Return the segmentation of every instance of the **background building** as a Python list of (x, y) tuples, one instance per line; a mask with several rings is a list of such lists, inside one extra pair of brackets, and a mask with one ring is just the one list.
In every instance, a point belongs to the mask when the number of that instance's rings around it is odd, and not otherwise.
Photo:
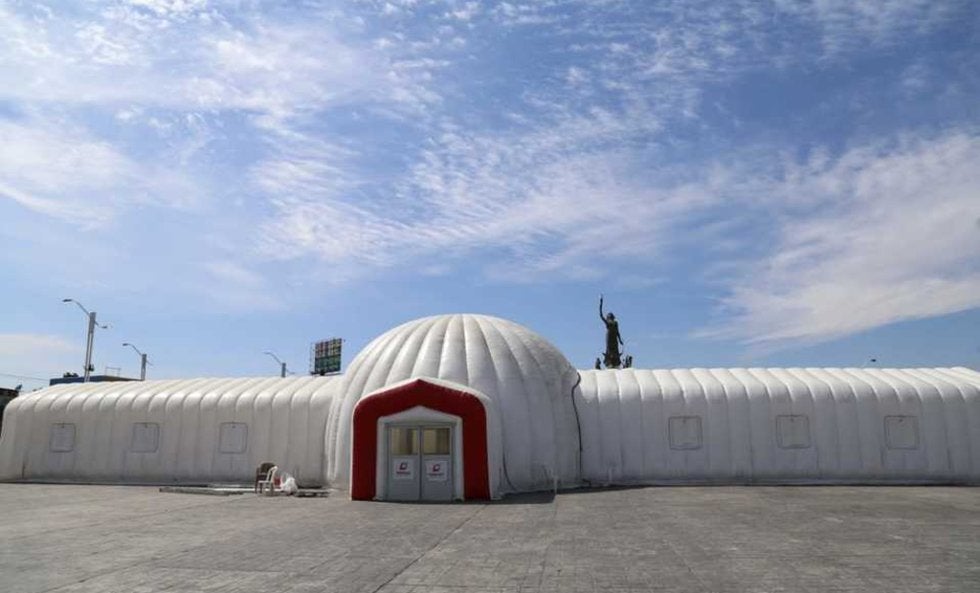
[(2, 430), (2, 421), (5, 408), (12, 400), (20, 394), (20, 386), (14, 389), (4, 388), (0, 388), (0, 430)]

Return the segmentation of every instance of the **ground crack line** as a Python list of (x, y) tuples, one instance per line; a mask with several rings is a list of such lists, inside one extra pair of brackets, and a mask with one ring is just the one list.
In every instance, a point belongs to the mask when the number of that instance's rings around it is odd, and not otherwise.
[(413, 566), (422, 558), (435, 549), (459, 531), (474, 518), (486, 509), (488, 505), (482, 505), (479, 509), (464, 519), (452, 530), (441, 538), (409, 563), (372, 591), (371, 593), (376, 593), (385, 587), (395, 579)]

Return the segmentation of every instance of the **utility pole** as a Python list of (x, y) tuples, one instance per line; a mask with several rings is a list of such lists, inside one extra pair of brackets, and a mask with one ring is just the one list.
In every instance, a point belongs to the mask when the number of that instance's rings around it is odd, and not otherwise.
[(85, 359), (84, 376), (83, 382), (89, 382), (92, 368), (92, 358), (94, 342), (94, 335), (96, 327), (103, 329), (108, 329), (109, 325), (99, 325), (97, 322), (96, 311), (90, 312), (81, 304), (73, 299), (67, 298), (61, 302), (69, 303), (70, 302), (76, 304), (86, 315), (88, 319), (87, 342)]
[(148, 359), (147, 355), (139, 350), (136, 346), (128, 342), (121, 345), (125, 346), (129, 346), (140, 355), (141, 361), (141, 369), (140, 380), (145, 382), (146, 376), (146, 368), (148, 364)]
[(90, 373), (92, 369), (92, 357), (94, 342), (94, 336), (96, 324), (96, 312), (93, 311), (88, 314), (88, 325), (87, 342), (83, 383), (84, 382), (89, 382), (90, 378)]
[(280, 360), (276, 355), (276, 354), (270, 351), (264, 351), (263, 353), (271, 357), (276, 360), (276, 362), (280, 364), (280, 377), (285, 378), (287, 374), (287, 367), (286, 363)]

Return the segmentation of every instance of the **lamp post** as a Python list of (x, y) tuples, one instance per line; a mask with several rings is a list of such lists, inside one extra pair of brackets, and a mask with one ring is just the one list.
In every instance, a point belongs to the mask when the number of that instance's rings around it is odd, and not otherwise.
[(280, 360), (276, 355), (276, 354), (270, 351), (264, 351), (264, 354), (268, 355), (274, 359), (280, 364), (281, 373), (280, 377), (285, 378), (287, 373), (287, 367), (286, 363)]
[(145, 382), (146, 376), (146, 368), (148, 363), (148, 359), (146, 354), (140, 351), (136, 346), (132, 344), (127, 342), (122, 344), (124, 347), (127, 346), (131, 347), (136, 353), (140, 355), (141, 359), (141, 363), (140, 380)]
[(88, 329), (84, 373), (84, 382), (89, 382), (92, 368), (91, 362), (93, 349), (95, 327), (108, 330), (109, 324), (103, 325), (98, 324), (95, 311), (89, 312), (83, 305), (71, 298), (66, 298), (61, 302), (68, 303), (74, 303), (85, 313), (88, 319)]

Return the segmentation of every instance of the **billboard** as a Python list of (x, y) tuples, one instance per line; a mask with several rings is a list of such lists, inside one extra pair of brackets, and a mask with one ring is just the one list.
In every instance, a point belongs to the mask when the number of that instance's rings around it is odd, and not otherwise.
[(311, 358), (310, 373), (313, 375), (323, 375), (340, 372), (341, 366), (342, 342), (342, 338), (334, 338), (315, 342), (311, 348)]

